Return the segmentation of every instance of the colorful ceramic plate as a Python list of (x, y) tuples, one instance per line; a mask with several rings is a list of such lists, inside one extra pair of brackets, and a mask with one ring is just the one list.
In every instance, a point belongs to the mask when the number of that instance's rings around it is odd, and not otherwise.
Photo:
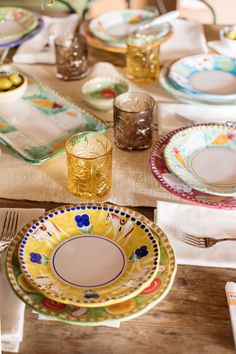
[(30, 32), (36, 28), (38, 24), (38, 17), (31, 12), (25, 9), (20, 8), (8, 7), (0, 7), (0, 44), (6, 44), (13, 41), (17, 40), (26, 34)]
[[(142, 215), (122, 206), (122, 210), (126, 213), (128, 213), (146, 224), (152, 231), (159, 244), (160, 250), (160, 262), (157, 275), (150, 285), (138, 295), (131, 299), (123, 302), (119, 304), (96, 308), (80, 307), (57, 302), (46, 297), (40, 293), (28, 283), (21, 271), (18, 259), (18, 251), (19, 245), (28, 229), (36, 220), (30, 223), (23, 228), (9, 246), (6, 259), (6, 269), (10, 283), (17, 296), (28, 305), (36, 311), (42, 314), (50, 317), (56, 320), (76, 325), (86, 325), (91, 326), (107, 324), (111, 321), (117, 320), (122, 321), (128, 320), (136, 317), (146, 312), (160, 302), (168, 293), (172, 285), (175, 275), (176, 269), (176, 265), (174, 253), (166, 235), (153, 223)], [(105, 204), (109, 208), (115, 206)]]
[(186, 184), (200, 191), (215, 195), (231, 196), (236, 194), (236, 129), (228, 127), (225, 125), (216, 124), (211, 126), (204, 125), (187, 128), (175, 134), (170, 140), (164, 150), (164, 156), (167, 166), (172, 173), (179, 178)]
[(27, 41), (32, 38), (41, 31), (44, 25), (43, 19), (42, 18), (38, 16), (38, 24), (36, 28), (20, 38), (21, 39), (11, 41), (5, 44), (1, 44), (0, 42), (0, 49), (12, 48), (22, 44), (23, 43)]
[[(9, 104), (0, 105), (0, 137), (1, 143), (7, 146), (28, 162), (39, 164), (55, 156), (64, 151), (65, 142), (73, 134), (85, 131), (97, 131), (104, 132), (106, 129), (106, 123), (84, 110), (67, 98), (62, 96), (42, 82), (22, 72), (16, 70), (13, 66), (4, 65), (0, 67), (0, 71), (11, 72), (17, 71), (25, 77), (28, 82), (27, 88), (24, 96), (19, 99), (15, 105)], [(11, 118), (17, 116), (17, 120)]]
[[(189, 186), (183, 182), (178, 178), (170, 172), (167, 166), (163, 155), (163, 151), (165, 147), (168, 143), (171, 137), (178, 132), (186, 129), (184, 128), (180, 128), (169, 133), (155, 144), (152, 150), (150, 157), (150, 161), (151, 169), (154, 175), (164, 188), (173, 194), (179, 197), (188, 202), (208, 207), (220, 209), (236, 209), (236, 197), (228, 196), (229, 197), (212, 195), (197, 190)], [(213, 126), (210, 123), (209, 126)]]
[(129, 87), (125, 81), (118, 78), (106, 77), (97, 77), (86, 82), (82, 87), (81, 91), (84, 99), (88, 104), (97, 109), (102, 110), (109, 110), (113, 108), (113, 102), (115, 97), (119, 95), (128, 91)]
[(210, 95), (197, 95), (192, 93), (188, 93), (180, 90), (177, 86), (175, 87), (169, 78), (169, 69), (171, 64), (167, 64), (160, 70), (159, 81), (162, 87), (176, 98), (183, 102), (188, 103), (200, 104), (229, 105), (234, 105), (236, 104), (236, 100), (230, 100), (226, 99), (226, 100), (223, 99), (219, 100), (218, 98), (210, 97), (208, 96)]
[(126, 213), (118, 206), (110, 207), (94, 204), (72, 207), (66, 206), (51, 212), (29, 227), (22, 240), (19, 251), (19, 256), (22, 272), (30, 283), (44, 295), (54, 300), (69, 304), (90, 307), (98, 307), (118, 303), (131, 298), (139, 293), (150, 284), (157, 274), (159, 261), (159, 251), (158, 244), (150, 229), (142, 222), (130, 213)]
[(220, 55), (202, 55), (189, 56), (179, 60), (170, 67), (169, 76), (170, 79), (173, 84), (182, 91), (201, 96), (206, 96), (209, 98), (228, 100), (236, 99), (236, 59)]
[(132, 9), (125, 9), (123, 10), (108, 12), (99, 16), (91, 21), (89, 25), (90, 30), (93, 34), (96, 37), (103, 41), (108, 42), (113, 45), (118, 46), (125, 46), (125, 41), (128, 35), (137, 30), (140, 25), (145, 21), (153, 17), (153, 13), (149, 11)]

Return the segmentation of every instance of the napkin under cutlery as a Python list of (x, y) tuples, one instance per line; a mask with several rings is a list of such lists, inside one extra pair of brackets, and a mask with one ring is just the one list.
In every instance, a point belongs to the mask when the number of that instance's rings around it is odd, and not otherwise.
[[(23, 337), (24, 313), (25, 308), (25, 304), (20, 300), (18, 298), (13, 291), (10, 286), (5, 272), (5, 256), (3, 253), (1, 258), (0, 277), (0, 301), (1, 337), (2, 351), (17, 352), (19, 348), (19, 345)], [(0, 208), (0, 230), (2, 230), (4, 218), (6, 214), (7, 210), (14, 210), (19, 211), (18, 230), (26, 224), (26, 223), (44, 213), (44, 209), (15, 209)]]
[(168, 203), (168, 202), (157, 201), (156, 222), (161, 229), (166, 232), (176, 253), (177, 261), (178, 264), (182, 264), (208, 266), (230, 268), (236, 268), (236, 262), (235, 253), (236, 241), (231, 241), (221, 242), (209, 248), (201, 248), (189, 245), (177, 239), (172, 232), (170, 233), (169, 228), (173, 228), (192, 235), (197, 236), (220, 238), (226, 237), (232, 237), (236, 235), (236, 210), (222, 210), (209, 208), (187, 204)]
[(73, 14), (66, 17), (59, 18), (43, 16), (44, 26), (42, 30), (35, 37), (28, 41), (22, 44), (18, 49), (13, 57), (13, 63), (21, 63), (28, 64), (39, 63), (54, 64), (56, 60), (55, 61), (54, 39), (59, 35), (65, 35), (70, 33), (74, 33), (78, 25), (79, 21), (79, 17), (77, 14)]

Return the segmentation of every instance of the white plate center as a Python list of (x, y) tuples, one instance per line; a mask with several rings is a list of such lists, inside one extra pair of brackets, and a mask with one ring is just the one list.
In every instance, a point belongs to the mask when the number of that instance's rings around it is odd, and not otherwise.
[(198, 151), (191, 157), (190, 164), (192, 171), (196, 177), (205, 182), (211, 184), (222, 186), (236, 186), (236, 151), (225, 148), (210, 147)]
[(102, 286), (111, 282), (118, 278), (122, 273), (124, 269), (126, 261), (124, 254), (120, 247), (111, 240), (95, 235), (85, 235), (71, 238), (59, 245), (53, 253), (51, 260), (52, 269), (61, 280), (69, 284), (74, 286), (90, 288)]
[(207, 70), (205, 71), (197, 72), (190, 77), (190, 82), (192, 86), (195, 90), (203, 93), (212, 94), (221, 94), (223, 95), (236, 94), (236, 77), (232, 74), (227, 72), (215, 70)]

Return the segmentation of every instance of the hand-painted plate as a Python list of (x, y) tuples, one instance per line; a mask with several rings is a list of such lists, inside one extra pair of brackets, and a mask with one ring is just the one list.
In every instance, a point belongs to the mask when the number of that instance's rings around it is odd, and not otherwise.
[(159, 249), (158, 244), (150, 229), (141, 221), (131, 214), (123, 211), (122, 207), (115, 206), (111, 207), (95, 204), (89, 204), (81, 206), (70, 207), (66, 206), (48, 213), (32, 225), (25, 234), (21, 243), (19, 251), (19, 256), (22, 272), (30, 283), (44, 295), (54, 300), (69, 304), (90, 307), (106, 306), (124, 301), (133, 297), (142, 291), (146, 286), (150, 284), (157, 274), (159, 261)]
[(129, 86), (125, 81), (115, 77), (98, 77), (88, 81), (82, 86), (81, 91), (84, 99), (88, 104), (96, 109), (103, 110), (109, 110), (113, 108), (113, 104), (114, 98), (120, 94), (127, 92), (129, 90)]
[(187, 185), (200, 191), (215, 195), (230, 196), (236, 196), (236, 129), (228, 127), (225, 125), (216, 124), (214, 125), (203, 125), (187, 128), (177, 133), (172, 137), (164, 150), (164, 156), (167, 166), (172, 173), (183, 181)]
[(36, 28), (38, 24), (38, 17), (31, 12), (25, 9), (20, 8), (8, 7), (0, 7), (0, 44), (6, 44), (13, 41), (17, 40), (26, 34), (30, 32)]
[[(37, 312), (50, 317), (56, 320), (76, 325), (97, 326), (95, 325), (109, 324), (109, 321), (125, 321), (136, 317), (148, 311), (162, 300), (167, 294), (171, 288), (175, 276), (176, 268), (175, 255), (166, 235), (153, 223), (142, 215), (129, 209), (122, 207), (123, 211), (133, 216), (147, 225), (152, 231), (160, 247), (160, 262), (157, 275), (150, 285), (139, 294), (133, 298), (120, 303), (119, 304), (96, 308), (83, 307), (68, 305), (61, 302), (55, 301), (48, 298), (43, 295), (28, 283), (21, 271), (18, 256), (18, 251), (19, 245), (28, 229), (37, 221), (35, 220), (25, 226), (11, 243), (7, 251), (6, 264), (6, 270), (10, 284), (18, 297)], [(108, 208), (115, 207), (110, 205), (106, 204)]]
[(220, 209), (228, 209), (226, 210), (236, 209), (236, 197), (228, 196), (229, 197), (212, 195), (197, 190), (187, 185), (174, 175), (170, 172), (167, 166), (163, 155), (163, 151), (165, 147), (168, 143), (171, 137), (178, 132), (187, 129), (185, 128), (180, 128), (169, 133), (155, 144), (152, 150), (150, 157), (150, 164), (152, 172), (157, 179), (166, 190), (175, 195), (190, 203), (192, 203), (207, 207), (215, 208)]
[(220, 55), (202, 55), (189, 56), (179, 60), (170, 67), (169, 77), (173, 84), (182, 91), (197, 95), (220, 100), (229, 100), (236, 99), (236, 59)]
[(125, 10), (114, 11), (105, 13), (99, 16), (91, 21), (89, 27), (94, 36), (102, 40), (107, 42), (121, 44), (125, 44), (125, 41), (129, 34), (137, 30), (140, 25), (145, 21), (153, 17), (153, 13), (149, 11), (132, 9), (123, 9)]
[(0, 49), (12, 48), (18, 46), (32, 38), (41, 31), (44, 25), (43, 19), (39, 16), (38, 17), (38, 24), (35, 29), (26, 34), (19, 39), (13, 40), (4, 44), (1, 44), (0, 42)]
[[(27, 88), (25, 94), (13, 106), (11, 102), (0, 106), (0, 142), (8, 147), (25, 160), (32, 163), (39, 164), (59, 154), (64, 151), (65, 143), (69, 137), (76, 133), (87, 131), (93, 131), (104, 132), (107, 127), (105, 122), (86, 111), (67, 98), (62, 96), (42, 82), (25, 73), (18, 71), (12, 65), (4, 65), (0, 67), (0, 71), (5, 72), (17, 72), (25, 77), (28, 82)], [(17, 115), (17, 120), (13, 119)]]
[(215, 97), (207, 95), (198, 95), (180, 90), (179, 87), (173, 85), (172, 81), (169, 78), (169, 72), (170, 64), (167, 64), (160, 70), (159, 81), (162, 87), (176, 98), (183, 102), (189, 103), (200, 104), (229, 105), (234, 105), (236, 104), (236, 100), (234, 99), (223, 99), (223, 98), (219, 100), (217, 97)]

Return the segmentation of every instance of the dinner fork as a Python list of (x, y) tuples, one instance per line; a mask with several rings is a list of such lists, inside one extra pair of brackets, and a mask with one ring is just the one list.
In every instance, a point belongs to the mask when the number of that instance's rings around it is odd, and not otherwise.
[(14, 238), (17, 231), (19, 215), (19, 212), (17, 211), (7, 211), (4, 220), (2, 230), (0, 236), (0, 254), (1, 254), (3, 250), (7, 247), (11, 240)]
[(217, 243), (225, 241), (236, 241), (236, 237), (226, 237), (218, 239), (217, 239), (210, 237), (202, 237), (194, 236), (176, 229), (172, 228), (166, 228), (167, 232), (168, 230), (172, 233), (173, 233), (176, 238), (181, 241), (193, 246), (203, 248), (208, 248), (213, 246)]

